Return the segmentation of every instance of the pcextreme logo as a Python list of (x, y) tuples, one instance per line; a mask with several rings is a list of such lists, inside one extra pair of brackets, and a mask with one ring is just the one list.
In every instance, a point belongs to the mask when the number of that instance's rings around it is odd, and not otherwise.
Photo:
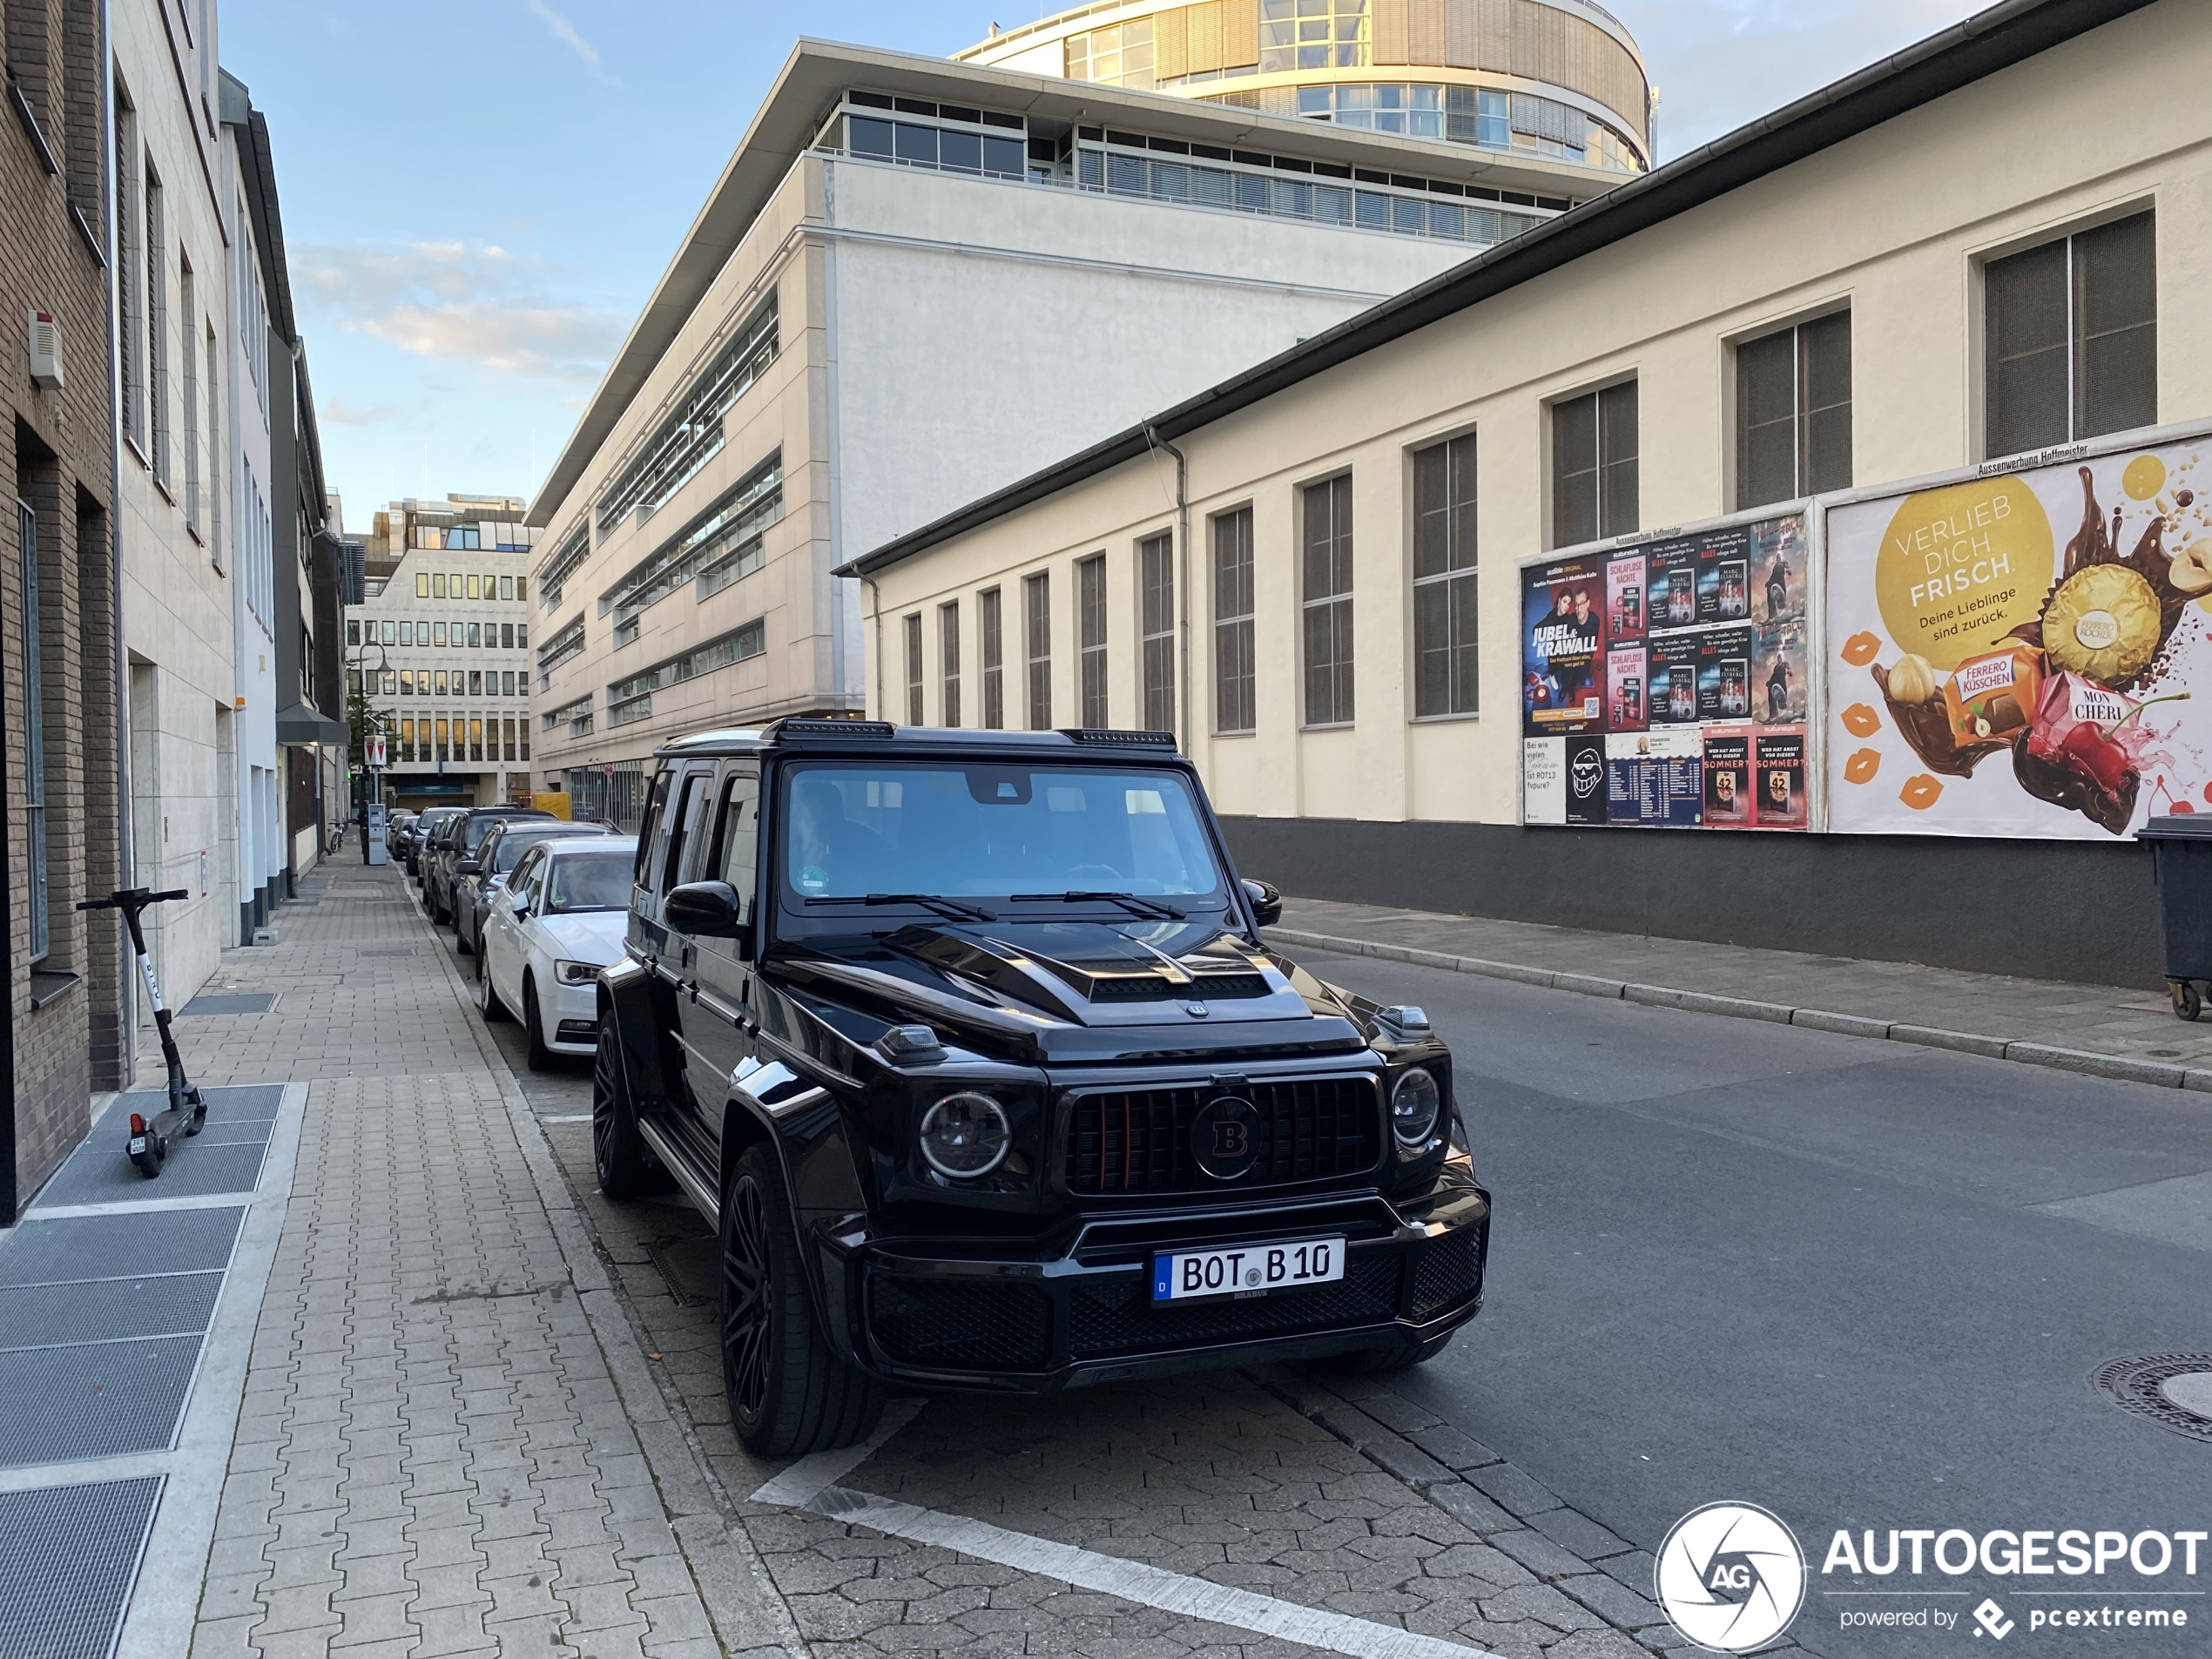
[(1722, 1501), (1695, 1509), (1675, 1524), (1658, 1550), (1654, 1576), (1656, 1598), (1679, 1632), (1699, 1647), (1718, 1652), (1742, 1653), (1766, 1645), (1787, 1629), (1804, 1604), (1807, 1562), (1791, 1531), (1777, 1515), (1757, 1506)]

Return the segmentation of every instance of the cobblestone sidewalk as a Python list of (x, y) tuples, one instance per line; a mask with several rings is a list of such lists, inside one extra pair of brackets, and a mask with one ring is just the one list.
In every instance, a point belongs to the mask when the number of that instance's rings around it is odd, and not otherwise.
[(1797, 1024), (1854, 1035), (1890, 1039), (2158, 1085), (2212, 1091), (2212, 1021), (2195, 1025), (2175, 1018), (2168, 998), (2160, 990), (2020, 979), (1902, 963), (1868, 961), (1293, 898), (1272, 935), (1285, 946), (1390, 957), (1600, 995)]
[(277, 994), (273, 1013), (189, 1018), (179, 1028), (196, 1081), (308, 1080), (309, 1090), (293, 1195), (261, 1309), (192, 1649), (192, 1658), (341, 1654), (368, 1659), (501, 1654), (605, 1659), (789, 1652), (792, 1631), (779, 1603), (744, 1580), (745, 1543), (728, 1535), (680, 1439), (655, 1430), (667, 1415), (513, 1080), (476, 1023), (395, 870), (324, 870), (280, 914), (280, 945), (226, 954), (218, 989)]

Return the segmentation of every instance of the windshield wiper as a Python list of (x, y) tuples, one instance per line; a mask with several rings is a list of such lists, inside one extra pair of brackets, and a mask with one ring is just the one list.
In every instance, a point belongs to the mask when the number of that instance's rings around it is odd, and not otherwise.
[(872, 907), (908, 903), (926, 908), (951, 920), (995, 921), (998, 919), (995, 913), (949, 898), (934, 894), (873, 893), (869, 894), (805, 898), (806, 905), (860, 904)]
[(1056, 900), (1071, 903), (1096, 901), (1117, 903), (1135, 914), (1147, 919), (1183, 921), (1187, 916), (1184, 911), (1150, 899), (1127, 893), (1109, 891), (1077, 891), (1059, 893), (1011, 894), (1011, 902), (1041, 902)]

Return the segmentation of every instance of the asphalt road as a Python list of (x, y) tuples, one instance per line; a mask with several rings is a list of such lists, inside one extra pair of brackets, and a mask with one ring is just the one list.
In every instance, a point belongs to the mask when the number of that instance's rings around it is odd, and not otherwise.
[[(2089, 1386), (2091, 1371), (2113, 1357), (2212, 1352), (2212, 1098), (1888, 1043), (1629, 1004), (1378, 961), (1305, 954), (1314, 971), (1387, 1001), (1421, 1004), (1453, 1048), (1479, 1166), (1497, 1200), (1487, 1311), (1448, 1352), (1399, 1386), (1622, 1535), (1652, 1549), (1682, 1514), (1707, 1501), (1745, 1500), (1778, 1513), (1798, 1534), (1816, 1575), (1798, 1638), (1822, 1652), (1898, 1652), (1901, 1633), (1840, 1636), (1836, 1615), (1845, 1607), (1971, 1608), (1993, 1594), (2026, 1631), (2031, 1608), (2168, 1606), (2191, 1610), (2189, 1633), (2039, 1633), (2033, 1645), (2087, 1651), (2202, 1653), (2212, 1629), (2212, 1598), (2108, 1594), (2212, 1587), (2212, 1547), (2200, 1548), (2198, 1577), (2141, 1578), (2124, 1563), (2090, 1577), (1819, 1574), (1835, 1531), (1893, 1528), (2183, 1530), (2212, 1528), (2212, 1448), (2118, 1410)], [(1843, 1588), (1965, 1591), (1939, 1600), (1824, 1595)]]

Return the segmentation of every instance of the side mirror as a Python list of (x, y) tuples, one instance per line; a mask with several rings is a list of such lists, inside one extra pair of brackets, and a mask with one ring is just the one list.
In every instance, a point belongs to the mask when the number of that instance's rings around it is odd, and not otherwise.
[(482, 867), (480, 860), (473, 858), (462, 858), (455, 866), (455, 874), (461, 876), (472, 876), (481, 873)]
[(1262, 928), (1271, 927), (1280, 923), (1282, 914), (1282, 900), (1279, 890), (1271, 883), (1255, 879), (1244, 879), (1242, 883), (1252, 910), (1256, 924)]
[(682, 885), (669, 892), (663, 904), (662, 921), (670, 930), (695, 936), (739, 939), (746, 931), (742, 917), (742, 902), (732, 887), (721, 881), (703, 881)]

